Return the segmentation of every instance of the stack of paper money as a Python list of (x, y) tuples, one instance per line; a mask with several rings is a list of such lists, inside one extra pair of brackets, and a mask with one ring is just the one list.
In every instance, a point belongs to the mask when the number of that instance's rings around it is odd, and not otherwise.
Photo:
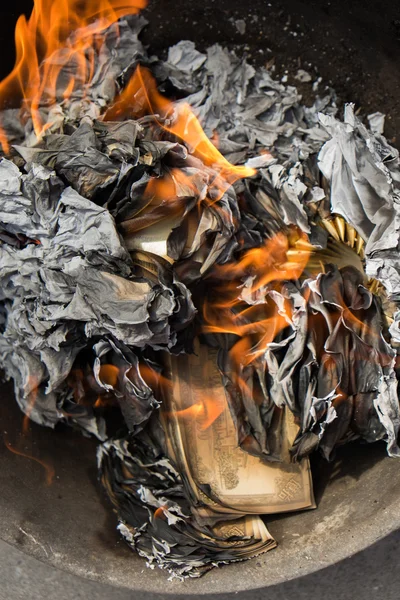
[(230, 536), (235, 530), (242, 537), (250, 536), (253, 542), (243, 548), (244, 541), (223, 542), (235, 545), (238, 557), (248, 556), (271, 549), (276, 545), (259, 515), (292, 511), (315, 507), (313, 495), (311, 474), (308, 459), (295, 463), (291, 462), (289, 451), (298, 430), (291, 412), (286, 409), (276, 409), (275, 421), (270, 432), (280, 444), (278, 460), (272, 462), (246, 453), (238, 446), (237, 435), (216, 361), (216, 351), (205, 345), (195, 343), (195, 355), (166, 356), (168, 375), (171, 382), (162, 409), (162, 421), (166, 436), (169, 457), (182, 475), (188, 496), (192, 502), (192, 514), (214, 528), (215, 540), (221, 536), (221, 531)]

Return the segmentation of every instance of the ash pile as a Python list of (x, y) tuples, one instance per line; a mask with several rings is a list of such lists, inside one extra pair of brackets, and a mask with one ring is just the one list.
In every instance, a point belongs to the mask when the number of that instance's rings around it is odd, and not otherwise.
[[(18, 108), (5, 108), (0, 115), (3, 157), (0, 163), (0, 364), (13, 383), (19, 408), (37, 423), (52, 427), (64, 421), (99, 439), (98, 462), (100, 479), (118, 515), (120, 533), (151, 567), (158, 566), (178, 577), (197, 577), (216, 565), (249, 558), (277, 546), (260, 515), (315, 508), (308, 455), (316, 450), (331, 461), (337, 446), (356, 439), (369, 442), (385, 439), (390, 457), (400, 455), (397, 440), (400, 421), (396, 359), (400, 338), (398, 302), (400, 297), (400, 173), (398, 153), (382, 136), (382, 115), (372, 115), (367, 129), (347, 104), (343, 121), (336, 118), (335, 92), (326, 88), (311, 107), (304, 106), (296, 89), (273, 79), (267, 68), (253, 68), (246, 60), (216, 44), (201, 54), (189, 40), (170, 48), (166, 60), (149, 55), (138, 38), (146, 19), (134, 15), (93, 33), (90, 82), (78, 68), (70, 85), (71, 61), (60, 66), (61, 48), (42, 63), (43, 85)], [(56, 88), (45, 77), (57, 68)], [(73, 32), (69, 48), (77, 41)]]

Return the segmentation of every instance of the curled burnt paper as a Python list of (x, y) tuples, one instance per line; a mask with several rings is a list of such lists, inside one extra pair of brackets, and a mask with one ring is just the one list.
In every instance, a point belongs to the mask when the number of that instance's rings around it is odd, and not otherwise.
[[(171, 47), (165, 60), (149, 55), (138, 37), (146, 22), (142, 17), (127, 17), (95, 35), (91, 83), (77, 79), (68, 97), (62, 84), (69, 73), (65, 64), (53, 92), (45, 86), (34, 116), (43, 124), (39, 133), (27, 105), (0, 113), (1, 124), (11, 149), (0, 161), (0, 365), (13, 381), (18, 405), (36, 422), (53, 428), (61, 420), (99, 438), (98, 462), (100, 479), (119, 517), (119, 530), (130, 546), (154, 565), (180, 578), (199, 576), (216, 565), (250, 558), (277, 545), (260, 515), (315, 507), (308, 456), (315, 449), (331, 461), (338, 446), (352, 440), (385, 441), (391, 457), (400, 455), (397, 440), (400, 424), (396, 362), (400, 339), (399, 185), (400, 175), (398, 153), (383, 137), (383, 114), (369, 114), (370, 130), (355, 116), (352, 104), (345, 108), (344, 122), (336, 118), (335, 92), (329, 89), (310, 106), (303, 105), (297, 89), (274, 80), (267, 68), (257, 68), (218, 44), (201, 53), (190, 40)], [(46, 58), (49, 66), (59, 64), (62, 51)], [(300, 69), (295, 77), (304, 83), (310, 75)]]

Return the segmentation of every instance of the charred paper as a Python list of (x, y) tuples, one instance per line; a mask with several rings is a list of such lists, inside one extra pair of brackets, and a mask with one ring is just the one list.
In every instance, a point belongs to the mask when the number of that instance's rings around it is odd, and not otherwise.
[[(400, 421), (396, 359), (400, 345), (399, 156), (383, 136), (384, 118), (380, 113), (370, 114), (368, 130), (347, 105), (343, 122), (336, 117), (335, 93), (329, 89), (307, 108), (295, 88), (274, 80), (267, 68), (256, 68), (218, 44), (201, 53), (187, 40), (170, 47), (166, 61), (148, 55), (138, 37), (146, 22), (142, 17), (125, 18), (96, 35), (91, 83), (77, 79), (69, 97), (60, 83), (68, 76), (68, 64), (60, 70), (59, 85), (52, 96), (45, 87), (35, 114), (43, 126), (39, 135), (27, 107), (3, 110), (0, 117), (11, 151), (0, 161), (0, 365), (14, 382), (16, 399), (22, 410), (38, 423), (52, 427), (63, 420), (101, 439), (98, 455), (100, 479), (119, 516), (119, 530), (129, 545), (148, 561), (181, 578), (199, 576), (217, 564), (250, 558), (277, 545), (260, 515), (315, 507), (308, 456), (315, 449), (331, 460), (338, 445), (357, 439), (372, 442), (385, 439), (390, 456), (400, 455), (397, 443)], [(121, 433), (110, 432), (109, 410), (117, 421)], [(171, 89), (180, 100), (168, 101), (159, 93)], [(49, 67), (60, 64), (58, 52), (46, 59)], [(306, 82), (311, 75), (299, 69), (296, 78)], [(206, 138), (217, 136), (219, 151)]]

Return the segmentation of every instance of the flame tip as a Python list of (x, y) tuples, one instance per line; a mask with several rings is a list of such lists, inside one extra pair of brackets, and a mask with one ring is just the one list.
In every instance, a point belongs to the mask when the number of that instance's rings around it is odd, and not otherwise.
[[(82, 88), (91, 81), (93, 75), (94, 59), (92, 49), (95, 45), (95, 36), (124, 16), (135, 14), (147, 5), (147, 0), (35, 0), (29, 19), (23, 14), (19, 16), (15, 29), (16, 60), (13, 70), (0, 84), (0, 107), (5, 110), (10, 100), (18, 97), (24, 99), (31, 113), (35, 134), (39, 136), (45, 124), (39, 110), (41, 104), (54, 103), (58, 95), (62, 98), (69, 98), (78, 85)], [(60, 74), (67, 62), (75, 65), (75, 73), (69, 75), (63, 89), (58, 90)], [(9, 154), (9, 148), (3, 126), (1, 127), (0, 142), (4, 153)], [(68, 61), (48, 60), (67, 50), (69, 51)]]

